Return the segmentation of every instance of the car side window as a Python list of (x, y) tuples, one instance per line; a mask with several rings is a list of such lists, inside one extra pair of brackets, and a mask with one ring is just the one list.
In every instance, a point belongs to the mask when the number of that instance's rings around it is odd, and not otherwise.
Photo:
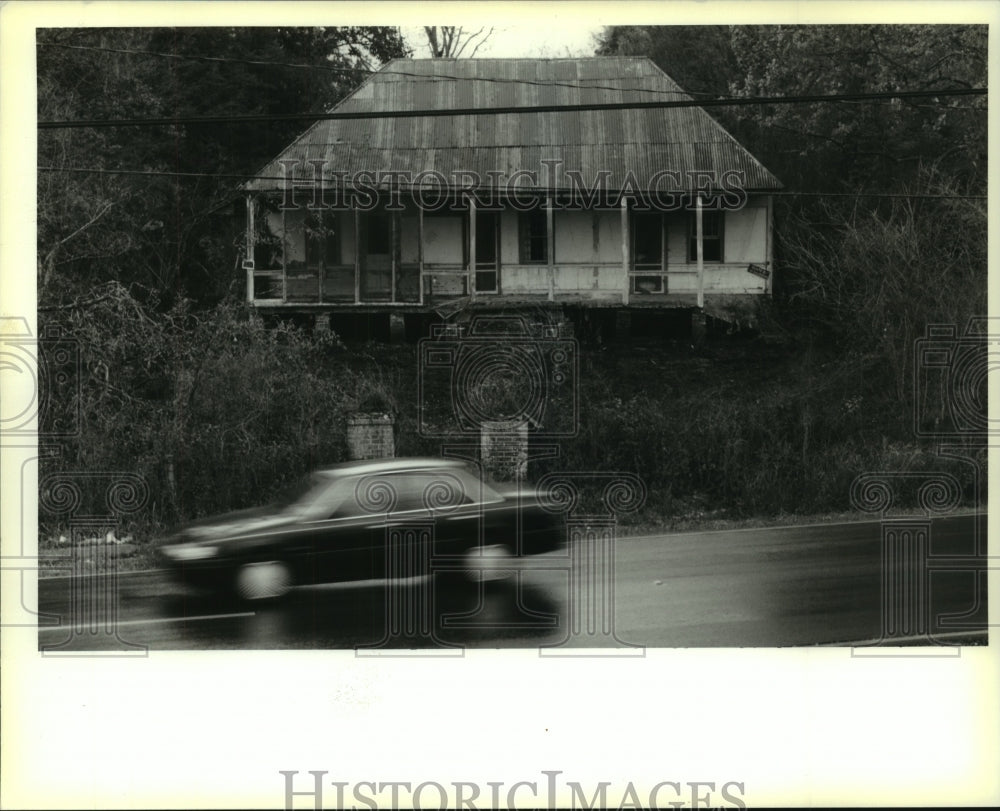
[(437, 511), (446, 512), (466, 504), (472, 503), (475, 499), (475, 493), (470, 491), (462, 479), (450, 470), (433, 470), (414, 475), (419, 492), (420, 503), (423, 508)]
[(424, 484), (415, 473), (380, 473), (353, 477), (348, 480), (349, 486), (345, 496), (330, 516), (332, 518), (357, 517), (369, 517), (423, 508), (422, 496)]
[(492, 488), (475, 475), (463, 469), (461, 469), (455, 472), (457, 476), (461, 481), (466, 493), (470, 495), (472, 501), (479, 503), (489, 503), (502, 501), (503, 497)]
[(480, 500), (480, 484), (475, 478), (448, 470), (425, 470), (375, 474), (351, 477), (335, 488), (336, 496), (329, 501), (330, 508), (323, 516), (328, 519), (339, 518), (373, 516), (423, 510), (446, 512), (460, 506)]
[(449, 471), (429, 470), (431, 471), (410, 471), (384, 476), (384, 484), (391, 489), (393, 500), (392, 512), (396, 513), (420, 510), (430, 510), (435, 511), (452, 509), (460, 505), (472, 502), (470, 496), (462, 482)]
[(324, 493), (316, 512), (317, 520), (327, 520), (333, 518), (348, 517), (362, 514), (354, 496), (355, 480), (348, 479), (337, 482)]

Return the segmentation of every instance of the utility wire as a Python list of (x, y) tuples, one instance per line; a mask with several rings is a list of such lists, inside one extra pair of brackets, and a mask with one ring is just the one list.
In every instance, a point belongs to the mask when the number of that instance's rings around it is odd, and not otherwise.
[[(575, 82), (497, 77), (465, 76), (442, 74), (430, 74), (408, 71), (383, 69), (376, 71), (367, 68), (297, 63), (169, 53), (134, 49), (71, 45), (58, 43), (38, 43), (39, 46), (134, 55), (143, 55), (175, 59), (237, 64), (319, 70), (329, 72), (355, 74), (360, 73), (397, 76), (419, 79), (430, 82), (449, 81), (470, 81), (500, 84), (519, 84), (546, 87), (564, 87), (580, 90), (602, 90), (659, 94), (711, 96), (715, 94), (657, 88), (623, 87), (614, 85), (582, 84), (586, 82), (616, 80), (634, 80), (642, 77), (630, 76), (603, 76), (596, 80), (579, 79)], [(649, 76), (654, 79), (659, 80), (658, 76)]]
[[(624, 87), (617, 85), (589, 84), (594, 81), (608, 81), (631, 80), (643, 77), (629, 76), (603, 76), (598, 79), (579, 79), (574, 82), (567, 81), (441, 74), (429, 74), (411, 71), (379, 69), (288, 62), (162, 52), (140, 49), (115, 48), (103, 46), (87, 46), (58, 43), (38, 42), (38, 46), (76, 50), (147, 56), (184, 60), (312, 70), (350, 74), (391, 75), (419, 79), (430, 82), (443, 81), (470, 81), (501, 84), (519, 84), (543, 87), (564, 87), (580, 90), (607, 90), (611, 91), (696, 96), (717, 98), (720, 94), (677, 89), (673, 90), (643, 87)], [(654, 75), (646, 78), (660, 79)], [(620, 58), (609, 55), (608, 59)]]
[(221, 63), (230, 63), (256, 66), (283, 67), (343, 73), (374, 73), (370, 68), (312, 64), (246, 59), (231, 57), (219, 57), (191, 54), (180, 54), (137, 49), (114, 48), (110, 47), (74, 45), (61, 43), (37, 42), (38, 47), (53, 47), (62, 49), (135, 55), (153, 56), (181, 60), (188, 60)]
[(300, 120), (369, 120), (378, 119), (528, 114), (533, 113), (603, 111), (700, 107), (747, 106), (778, 104), (801, 104), (823, 102), (844, 102), (882, 99), (929, 98), (944, 96), (964, 96), (987, 95), (988, 88), (955, 88), (957, 89), (838, 94), (826, 94), (695, 100), (685, 100), (591, 104), (555, 104), (545, 105), (385, 111), (370, 111), (223, 116), (156, 118), (94, 119), (51, 121), (38, 121), (38, 129), (55, 129), (103, 127), (191, 125), (254, 123)]
[[(58, 172), (109, 175), (131, 175), (161, 177), (231, 179), (244, 181), (254, 179), (287, 182), (290, 178), (271, 176), (260, 176), (252, 174), (226, 173), (177, 172), (153, 170), (113, 169), (77, 167), (56, 167), (44, 166), (37, 169), (42, 172)], [(796, 197), (852, 197), (915, 199), (963, 199), (986, 200), (987, 195), (933, 194), (918, 194), (867, 192), (811, 192), (781, 191), (776, 190), (761, 193), (777, 196)]]

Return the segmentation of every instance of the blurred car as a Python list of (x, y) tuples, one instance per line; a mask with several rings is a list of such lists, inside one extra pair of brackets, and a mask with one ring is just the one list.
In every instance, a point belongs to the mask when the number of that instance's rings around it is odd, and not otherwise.
[(215, 590), (226, 589), (247, 600), (278, 598), (296, 585), (423, 576), (434, 571), (457, 574), (470, 580), (497, 579), (509, 573), (502, 565), (513, 557), (554, 551), (564, 545), (564, 517), (544, 508), (545, 494), (524, 487), (504, 489), (485, 483), (472, 467), (459, 461), (428, 458), (398, 458), (347, 463), (312, 473), (269, 506), (230, 513), (190, 524), (158, 549), (161, 560), (180, 582)]

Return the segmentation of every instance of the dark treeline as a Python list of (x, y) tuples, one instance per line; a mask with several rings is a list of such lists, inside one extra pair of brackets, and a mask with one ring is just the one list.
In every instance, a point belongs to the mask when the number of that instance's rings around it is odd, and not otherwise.
[[(37, 34), (38, 120), (287, 114), (326, 111), (383, 62), (407, 53), (397, 29), (344, 28), (42, 29)], [(186, 296), (205, 304), (223, 299), (235, 279), (236, 245), (241, 238), (231, 216), (239, 178), (148, 176), (43, 171), (39, 173), (39, 296), (42, 303), (64, 302), (102, 282), (116, 279), (137, 295), (155, 291), (160, 308)], [(262, 124), (39, 130), (39, 167), (228, 175), (253, 174), (302, 132), (302, 121), (276, 121)]]
[[(583, 365), (581, 433), (564, 456), (576, 468), (631, 467), (659, 492), (662, 511), (705, 502), (739, 515), (847, 508), (850, 478), (862, 470), (928, 468), (932, 451), (914, 439), (915, 391), (914, 345), (931, 323), (963, 324), (986, 309), (986, 158), (986, 97), (942, 97), (921, 100), (711, 108), (715, 116), (796, 195), (779, 197), (776, 214), (777, 275), (773, 306), (760, 325), (770, 367), (784, 374), (745, 398), (747, 377), (714, 367), (682, 391), (654, 385), (607, 387), (608, 370), (597, 356)], [(397, 413), (401, 454), (435, 450), (413, 434), (417, 371), (411, 349), (354, 348), (291, 326), (267, 327), (243, 306), (238, 178), (41, 171), (38, 178), (38, 262), (39, 328), (58, 326), (79, 352), (82, 374), (51, 396), (42, 421), (78, 421), (79, 429), (46, 470), (133, 471), (148, 480), (152, 500), (141, 516), (147, 528), (260, 500), (303, 470), (345, 458), (344, 417), (351, 409), (386, 409)], [(407, 52), (397, 28), (310, 29), (48, 29), (37, 32), (39, 119), (266, 114), (327, 110), (381, 63)], [(986, 86), (986, 26), (905, 26), (699, 27), (608, 27), (600, 38), (598, 54), (647, 54), (688, 91), (713, 97), (951, 89)], [(224, 175), (254, 173), (302, 131), (301, 121), (269, 124), (44, 130), (38, 136), (39, 167)], [(632, 371), (648, 383), (657, 363)]]

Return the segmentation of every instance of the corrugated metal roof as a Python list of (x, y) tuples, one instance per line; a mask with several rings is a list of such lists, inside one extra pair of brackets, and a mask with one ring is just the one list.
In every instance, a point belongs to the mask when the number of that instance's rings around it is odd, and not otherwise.
[[(554, 187), (571, 189), (570, 172), (592, 185), (601, 170), (610, 173), (605, 187), (618, 190), (630, 182), (643, 189), (651, 188), (657, 171), (690, 172), (742, 172), (747, 190), (778, 189), (782, 184), (701, 107), (685, 108), (575, 111), (430, 117), (330, 120), (316, 122), (247, 184), (248, 190), (279, 190), (282, 182), (268, 179), (283, 177), (282, 161), (303, 160), (303, 179), (312, 178), (312, 169), (305, 161), (323, 159), (326, 173), (389, 170), (407, 172), (412, 176), (436, 171), (451, 179), (456, 172), (476, 172), (488, 186), (488, 172), (500, 172), (504, 181), (520, 169), (539, 173), (537, 184), (522, 176), (520, 187), (550, 187), (542, 160), (559, 160)], [(399, 59), (391, 61), (333, 109), (337, 112), (400, 111), (477, 107), (598, 104), (690, 99), (679, 86), (647, 57), (594, 57), (566, 59)]]

